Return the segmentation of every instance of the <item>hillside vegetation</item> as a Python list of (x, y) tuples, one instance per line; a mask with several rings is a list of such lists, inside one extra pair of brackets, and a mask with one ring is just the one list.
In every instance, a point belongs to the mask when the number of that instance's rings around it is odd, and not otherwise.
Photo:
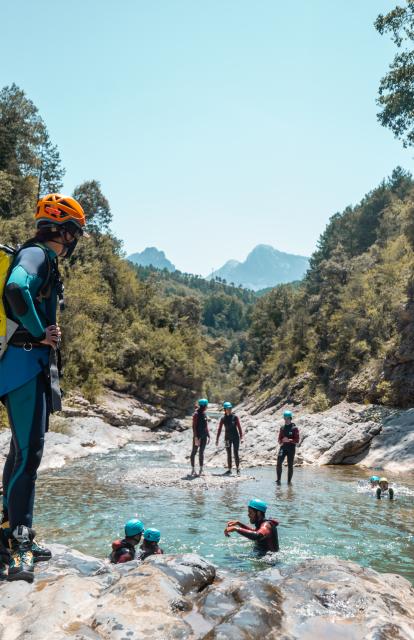
[(411, 175), (397, 168), (389, 179), (364, 197), (359, 206), (349, 207), (332, 217), (311, 259), (309, 272), (299, 287), (287, 285), (277, 287), (260, 299), (254, 309), (249, 330), (249, 355), (245, 372), (245, 381), (251, 393), (258, 394), (260, 407), (279, 404), (286, 400), (311, 404), (316, 409), (322, 409), (344, 398), (404, 406), (412, 404), (414, 385), (414, 286), (413, 282), (414, 210), (414, 185)]

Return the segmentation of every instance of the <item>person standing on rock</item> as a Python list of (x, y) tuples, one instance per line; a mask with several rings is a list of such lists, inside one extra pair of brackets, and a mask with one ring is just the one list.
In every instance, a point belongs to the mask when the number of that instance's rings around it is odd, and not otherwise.
[(291, 411), (285, 410), (283, 415), (285, 424), (280, 429), (278, 438), (278, 442), (280, 446), (277, 459), (277, 485), (281, 484), (282, 469), (283, 461), (287, 456), (288, 466), (288, 484), (291, 483), (293, 475), (293, 469), (296, 447), (299, 442), (299, 431), (295, 424), (292, 421), (293, 415)]
[(248, 515), (250, 523), (255, 526), (253, 528), (238, 521), (229, 521), (224, 532), (225, 536), (229, 537), (232, 532), (237, 533), (256, 543), (257, 550), (260, 554), (264, 554), (268, 552), (275, 552), (279, 551), (278, 533), (277, 532), (278, 521), (270, 518), (266, 518), (267, 505), (264, 501), (257, 499), (251, 499), (248, 505)]
[(192, 470), (191, 475), (196, 477), (195, 464), (195, 458), (198, 450), (199, 452), (199, 476), (203, 475), (204, 453), (205, 447), (210, 441), (210, 435), (208, 427), (208, 418), (206, 413), (208, 405), (208, 401), (205, 397), (198, 401), (198, 407), (193, 416), (192, 422), (193, 440), (193, 445), (190, 457)]
[(220, 436), (223, 426), (225, 430), (224, 436), (225, 438), (225, 445), (227, 453), (227, 463), (228, 469), (225, 475), (231, 475), (232, 471), (232, 447), (233, 449), (237, 475), (240, 475), (240, 470), (239, 447), (243, 440), (243, 435), (239, 418), (232, 411), (232, 404), (229, 402), (224, 402), (223, 406), (225, 413), (220, 421), (216, 438), (216, 446), (218, 446)]
[(57, 355), (61, 337), (60, 329), (56, 321), (57, 303), (58, 297), (63, 308), (63, 288), (58, 269), (58, 257), (67, 258), (71, 256), (79, 239), (83, 234), (86, 221), (83, 209), (75, 199), (58, 194), (50, 194), (39, 200), (35, 216), (36, 224), (36, 236), (24, 244), (15, 255), (5, 281), (4, 300), (7, 316), (17, 327), (0, 362), (0, 396), (7, 409), (12, 436), (8, 455), (3, 469), (3, 512), (1, 530), (3, 541), (9, 549), (8, 579), (33, 581), (33, 562), (51, 558), (50, 550), (40, 548), (34, 541), (32, 523), (37, 471), (43, 454), (44, 440), (50, 413), (61, 408)]

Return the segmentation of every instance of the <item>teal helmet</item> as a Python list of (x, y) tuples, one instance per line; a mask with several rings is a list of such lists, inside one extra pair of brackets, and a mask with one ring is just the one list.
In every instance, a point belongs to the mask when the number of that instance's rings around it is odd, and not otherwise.
[(125, 536), (129, 537), (133, 537), (142, 534), (145, 528), (143, 523), (140, 520), (136, 519), (130, 519), (125, 525)]
[(283, 414), (283, 417), (286, 418), (292, 418), (293, 416), (293, 415), (292, 411), (288, 410), (285, 410)]
[(160, 540), (161, 535), (159, 530), (158, 530), (154, 528), (149, 528), (145, 530), (144, 535), (144, 540), (158, 543)]
[(201, 407), (207, 407), (208, 405), (208, 399), (204, 398), (202, 398), (198, 400), (198, 406)]
[(370, 481), (372, 482), (376, 482), (380, 480), (380, 478), (378, 476), (374, 475), (372, 477), (371, 475)]
[(226, 409), (232, 409), (232, 403), (226, 401), (226, 402), (223, 403), (223, 408)]
[(267, 503), (259, 499), (251, 499), (248, 504), (248, 507), (263, 512), (261, 513), (265, 513), (267, 509)]

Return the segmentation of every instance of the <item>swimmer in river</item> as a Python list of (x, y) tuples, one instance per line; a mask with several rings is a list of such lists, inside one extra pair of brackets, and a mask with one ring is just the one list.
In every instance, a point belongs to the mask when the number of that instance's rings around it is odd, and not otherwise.
[(235, 532), (250, 540), (254, 541), (257, 549), (262, 556), (268, 552), (275, 552), (279, 551), (278, 533), (277, 532), (278, 521), (266, 517), (267, 504), (263, 501), (258, 499), (251, 499), (248, 505), (248, 515), (250, 522), (254, 528), (237, 521), (229, 521), (224, 532), (225, 536), (229, 537), (232, 532)]
[(379, 480), (379, 485), (376, 491), (376, 496), (379, 500), (380, 499), (384, 497), (389, 497), (390, 500), (394, 499), (394, 492), (393, 488), (389, 487), (388, 479), (385, 477), (381, 477)]

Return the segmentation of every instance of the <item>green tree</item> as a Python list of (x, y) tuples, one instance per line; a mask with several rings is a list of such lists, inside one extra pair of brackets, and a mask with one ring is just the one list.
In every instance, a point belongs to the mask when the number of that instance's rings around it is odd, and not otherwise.
[(80, 203), (84, 210), (87, 220), (87, 225), (88, 231), (95, 232), (107, 232), (112, 219), (112, 215), (109, 203), (107, 199), (102, 192), (100, 183), (96, 180), (84, 181), (81, 185), (76, 187), (72, 195)]
[(389, 34), (399, 50), (395, 56), (386, 75), (380, 81), (378, 103), (381, 108), (378, 118), (382, 125), (391, 129), (395, 136), (402, 141), (404, 148), (414, 145), (414, 51), (413, 47), (414, 35), (414, 0), (406, 0), (406, 5), (397, 7), (385, 15), (379, 14), (375, 22), (375, 27), (380, 34)]

